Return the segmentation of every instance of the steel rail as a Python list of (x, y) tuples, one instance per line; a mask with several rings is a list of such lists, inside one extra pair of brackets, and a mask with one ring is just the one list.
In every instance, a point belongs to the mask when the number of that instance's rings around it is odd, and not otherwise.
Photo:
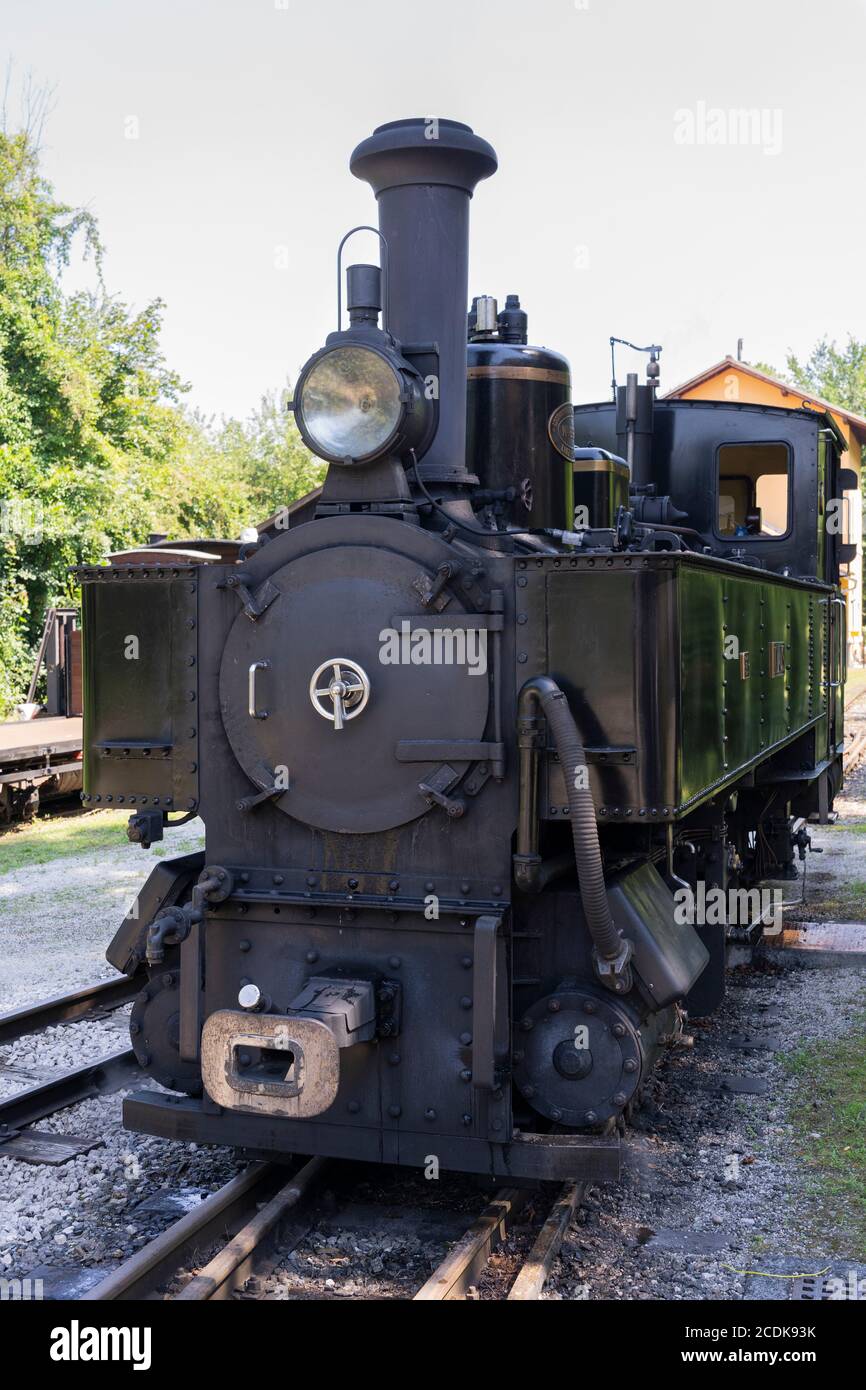
[(115, 1009), (135, 998), (141, 987), (141, 981), (124, 976), (90, 984), (64, 995), (55, 996), (7, 1013), (0, 1015), (0, 1044), (4, 1044), (26, 1035), (36, 1033), (54, 1025), (85, 1018), (94, 1011)]
[(570, 1223), (585, 1194), (587, 1185), (582, 1183), (564, 1185), (529, 1254), (512, 1285), (507, 1297), (508, 1301), (530, 1301), (539, 1299)]
[(36, 1085), (25, 1089), (0, 1102), (0, 1155), (4, 1140), (14, 1137), (16, 1132), (58, 1111), (86, 1099), (118, 1090), (141, 1070), (132, 1049), (125, 1049), (62, 1073)]
[[(515, 1219), (523, 1209), (530, 1195), (526, 1190), (501, 1190), (462, 1238), (454, 1245), (434, 1272), (414, 1297), (416, 1301), (450, 1301), (467, 1299), (470, 1288), (477, 1282), (495, 1249), (503, 1243)], [(563, 1186), (506, 1296), (506, 1301), (531, 1301), (539, 1299), (571, 1221), (587, 1190), (587, 1183), (570, 1183)]]
[(465, 1299), (469, 1289), (479, 1277), (493, 1252), (507, 1237), (508, 1225), (522, 1209), (530, 1194), (524, 1189), (504, 1189), (499, 1192), (459, 1241), (454, 1245), (434, 1272), (414, 1297), (414, 1301), (449, 1301)]
[(852, 695), (844, 704), (844, 713), (848, 713), (856, 703), (866, 697), (866, 684), (864, 684), (863, 688)]
[[(288, 1235), (291, 1249), (301, 1240), (316, 1217), (308, 1205), (329, 1160), (316, 1156), (280, 1186), (284, 1170), (273, 1162), (255, 1162), (133, 1255), (97, 1285), (82, 1295), (82, 1301), (138, 1301), (164, 1296), (159, 1291), (188, 1264), (195, 1266), (198, 1256), (216, 1244), (220, 1248), (170, 1300), (200, 1302), (229, 1300), (256, 1273), (271, 1268)], [(415, 1301), (451, 1301), (465, 1299), (532, 1194), (523, 1188), (500, 1190), (415, 1295)], [(564, 1184), (506, 1298), (524, 1302), (539, 1298), (571, 1220), (586, 1192), (586, 1184)]]
[(160, 1285), (170, 1279), (187, 1259), (198, 1251), (224, 1239), (240, 1223), (247, 1221), (261, 1199), (270, 1195), (281, 1174), (280, 1166), (267, 1162), (255, 1162), (134, 1254), (82, 1297), (87, 1301), (134, 1301), (152, 1297)]
[(174, 1301), (215, 1301), (227, 1299), (253, 1275), (270, 1254), (279, 1237), (281, 1224), (287, 1215), (308, 1199), (327, 1163), (326, 1159), (317, 1157), (312, 1159), (259, 1211), (237, 1233), (174, 1297)]

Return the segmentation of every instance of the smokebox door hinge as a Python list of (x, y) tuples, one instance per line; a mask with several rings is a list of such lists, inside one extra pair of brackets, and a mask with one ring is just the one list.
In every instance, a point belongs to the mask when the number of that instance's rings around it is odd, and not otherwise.
[(249, 575), (243, 573), (239, 574), (231, 574), (226, 581), (229, 588), (236, 592), (242, 602), (244, 611), (251, 621), (257, 621), (279, 596), (280, 591), (269, 579), (265, 580), (253, 593), (248, 586)]
[(264, 764), (259, 764), (254, 779), (261, 788), (259, 792), (243, 797), (236, 802), (237, 810), (243, 813), (247, 812), (268, 801), (281, 796), (289, 789), (286, 781), (278, 781), (276, 773), (268, 769)]
[(465, 802), (459, 799), (449, 797), (446, 792), (458, 779), (459, 773), (444, 763), (429, 779), (418, 784), (418, 789), (427, 802), (429, 806), (438, 805), (445, 811), (449, 818), (461, 818), (465, 811)]

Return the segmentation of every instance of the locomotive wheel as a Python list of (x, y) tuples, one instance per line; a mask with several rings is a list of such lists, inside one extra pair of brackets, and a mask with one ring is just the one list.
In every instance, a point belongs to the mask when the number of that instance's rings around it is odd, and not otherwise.
[(134, 1001), (130, 1022), (130, 1033), (134, 1054), (144, 1070), (167, 1089), (197, 1096), (203, 1092), (199, 1063), (181, 1060), (179, 1053), (180, 1012), (178, 991), (179, 971), (166, 971), (153, 977)]

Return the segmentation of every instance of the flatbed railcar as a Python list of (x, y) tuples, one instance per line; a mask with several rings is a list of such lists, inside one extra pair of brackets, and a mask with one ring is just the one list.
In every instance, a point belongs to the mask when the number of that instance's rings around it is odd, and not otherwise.
[[(82, 786), (81, 635), (74, 610), (52, 608), (48, 609), (30, 687), (20, 712), (27, 717), (0, 722), (0, 826), (35, 816), (41, 804), (78, 794)], [(46, 695), (44, 706), (37, 706), (33, 699), (43, 665), (45, 669)]]

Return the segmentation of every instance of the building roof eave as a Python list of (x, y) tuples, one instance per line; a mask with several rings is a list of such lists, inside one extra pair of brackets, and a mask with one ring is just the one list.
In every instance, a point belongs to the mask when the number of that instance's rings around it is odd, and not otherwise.
[(827, 401), (779, 378), (774, 377), (742, 361), (727, 356), (722, 360), (667, 392), (661, 399), (675, 399), (716, 376), (733, 369), (745, 375), (774, 386), (786, 394), (794, 395), (804, 404), (845, 419), (851, 426), (861, 443), (866, 444), (866, 419), (847, 409)]

